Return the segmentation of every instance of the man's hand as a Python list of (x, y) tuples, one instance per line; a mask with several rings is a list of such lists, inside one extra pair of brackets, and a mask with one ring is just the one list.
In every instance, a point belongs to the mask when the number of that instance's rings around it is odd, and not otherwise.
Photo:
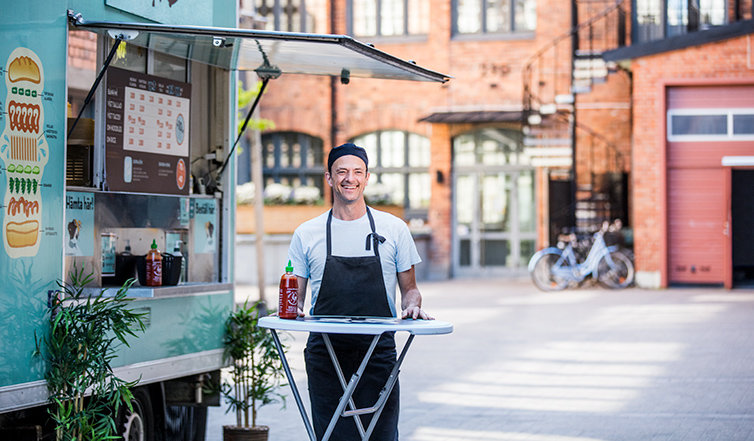
[(422, 310), (420, 306), (412, 306), (402, 310), (402, 319), (410, 318), (415, 319), (434, 320), (434, 318), (428, 314), (423, 310)]
[(397, 273), (398, 281), (402, 296), (401, 303), (402, 311), (401, 316), (402, 320), (408, 318), (415, 319), (434, 320), (434, 318), (421, 309), (422, 297), (417, 287), (415, 277), (414, 267), (404, 272)]

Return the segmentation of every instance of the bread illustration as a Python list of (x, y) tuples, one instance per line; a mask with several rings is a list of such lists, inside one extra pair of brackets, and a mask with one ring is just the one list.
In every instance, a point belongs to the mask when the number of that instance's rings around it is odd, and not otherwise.
[(25, 56), (21, 56), (14, 59), (10, 64), (8, 70), (9, 81), (12, 83), (20, 81), (28, 81), (37, 84), (41, 82), (41, 77), (39, 67), (30, 57)]
[(17, 47), (12, 51), (3, 65), (5, 75), (0, 77), (0, 81), (5, 81), (6, 92), (4, 109), (6, 116), (3, 120), (3, 131), (0, 135), (0, 165), (3, 169), (8, 184), (2, 202), (0, 214), (2, 247), (9, 258), (16, 258), (35, 256), (38, 252), (43, 236), (42, 214), (44, 209), (42, 193), (44, 169), (50, 157), (50, 147), (45, 135), (44, 103), (42, 97), (44, 89), (44, 67), (40, 58), (33, 50), (23, 47)]
[(29, 247), (35, 245), (38, 238), (39, 222), (35, 220), (31, 220), (20, 223), (14, 222), (9, 222), (6, 227), (6, 234), (8, 245), (13, 248)]

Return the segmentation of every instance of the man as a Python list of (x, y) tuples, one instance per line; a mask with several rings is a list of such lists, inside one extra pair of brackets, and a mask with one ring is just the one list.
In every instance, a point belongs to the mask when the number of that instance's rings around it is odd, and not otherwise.
[[(304, 223), (295, 232), (288, 252), (298, 279), (298, 314), (302, 317), (307, 285), (311, 279), (312, 302), (311, 315), (332, 315), (396, 317), (395, 290), (397, 281), (401, 291), (401, 318), (432, 319), (421, 307), (422, 298), (416, 284), (414, 266), (421, 261), (406, 223), (396, 217), (367, 207), (363, 194), (369, 178), (367, 153), (363, 148), (349, 143), (330, 150), (325, 178), (333, 190), (333, 206), (330, 211)], [(343, 391), (320, 333), (311, 333), (304, 351), (314, 428), (319, 440), (324, 434)], [(370, 407), (375, 403), (396, 361), (394, 332), (382, 335), (353, 396), (356, 408)], [(347, 335), (330, 335), (331, 341), (346, 380), (355, 372), (371, 341), (371, 336)], [(374, 441), (398, 441), (399, 390), (397, 383), (389, 398), (370, 439)], [(340, 419), (330, 439), (342, 441), (361, 440), (352, 417)], [(371, 415), (361, 417), (365, 428)]]

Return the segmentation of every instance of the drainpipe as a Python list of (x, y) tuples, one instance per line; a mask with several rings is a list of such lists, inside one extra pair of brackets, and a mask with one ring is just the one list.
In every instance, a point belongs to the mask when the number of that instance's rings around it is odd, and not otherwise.
[[(331, 116), (330, 125), (330, 141), (331, 143), (330, 148), (335, 147), (337, 140), (337, 128), (338, 122), (337, 99), (337, 84), (338, 78), (332, 76), (330, 79), (330, 118)], [(336, 2), (330, 2), (330, 8), (329, 25), (331, 34), (336, 34), (336, 15), (335, 10), (336, 6)]]
[(578, 20), (578, 9), (576, 0), (571, 0), (571, 27), (572, 31), (571, 40), (572, 45), (571, 58), (570, 80), (571, 88), (569, 92), (573, 95), (573, 99), (570, 126), (571, 124), (572, 152), (572, 172), (571, 195), (571, 220), (575, 230), (576, 224), (576, 214), (577, 170), (576, 141), (577, 143), (576, 122), (576, 113), (577, 95), (573, 90), (573, 75), (575, 67), (575, 63), (576, 53), (579, 47)]

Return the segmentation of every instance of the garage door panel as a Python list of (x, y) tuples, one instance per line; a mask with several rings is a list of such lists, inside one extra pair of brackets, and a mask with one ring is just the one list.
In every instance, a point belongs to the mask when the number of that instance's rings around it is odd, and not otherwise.
[(726, 207), (724, 181), (725, 176), (722, 169), (670, 169), (668, 176), (668, 197), (669, 263), (669, 278), (671, 283), (722, 283), (724, 275), (724, 227)]

